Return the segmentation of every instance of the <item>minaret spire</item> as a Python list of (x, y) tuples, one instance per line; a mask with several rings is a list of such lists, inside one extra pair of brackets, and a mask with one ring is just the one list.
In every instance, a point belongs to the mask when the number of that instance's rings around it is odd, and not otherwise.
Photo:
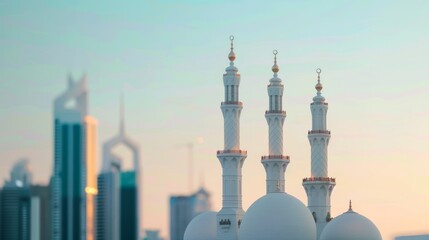
[(230, 64), (231, 66), (234, 65), (234, 61), (236, 57), (234, 50), (234, 44), (233, 46), (234, 37), (232, 34), (229, 38), (231, 43), (230, 52), (228, 56), (229, 61), (230, 59)]
[(316, 70), (316, 71), (318, 75), (318, 84), (320, 84), (320, 79), (321, 69), (319, 68), (317, 69)]
[(321, 95), (321, 90), (323, 89), (323, 85), (320, 82), (320, 76), (321, 72), (322, 72), (320, 68), (318, 68), (317, 67), (316, 72), (318, 75), (317, 85), (316, 83), (315, 88), (317, 90), (317, 94), (318, 96)]
[(270, 84), (268, 85), (269, 105), (269, 109), (265, 113), (265, 117), (267, 121), (269, 129), (269, 147), (267, 156), (262, 156), (261, 160), (266, 172), (266, 194), (276, 192), (285, 192), (285, 178), (284, 176), (286, 168), (289, 162), (289, 156), (283, 156), (283, 126), (286, 114), (282, 107), (282, 100), (284, 88), (280, 78), (278, 76), (279, 68), (277, 64), (277, 58), (278, 50), (273, 50), (274, 58), (274, 65), (272, 66), (273, 76), (270, 80)]
[(308, 200), (308, 207), (315, 218), (317, 229), (318, 239), (326, 224), (331, 220), (330, 207), (331, 209), (330, 197), (335, 184), (335, 179), (328, 177), (328, 146), (330, 138), (330, 131), (327, 130), (327, 116), (328, 104), (320, 93), (323, 87), (320, 81), (321, 68), (317, 68), (316, 72), (318, 76), (315, 88), (317, 92), (310, 107), (312, 116), (312, 130), (308, 131), (308, 137), (311, 147), (311, 177), (303, 179), (303, 186), (307, 194)]
[(247, 151), (240, 149), (240, 116), (243, 105), (239, 100), (239, 93), (240, 75), (237, 68), (233, 65), (236, 58), (233, 44), (234, 36), (230, 35), (231, 46), (231, 50), (228, 56), (230, 63), (226, 69), (226, 73), (222, 76), (225, 89), (225, 96), (224, 101), (220, 104), (224, 119), (224, 150), (217, 151), (217, 156), (222, 166), (222, 192), (223, 190), (222, 208), (217, 215), (217, 240), (239, 240), (238, 231), (244, 211), (242, 208), (242, 195), (241, 191), (242, 179), (242, 167), (247, 156)]
[(276, 54), (277, 56), (278, 52), (277, 50), (273, 50), (274, 60), (274, 64), (272, 68), (273, 74), (274, 72), (273, 77), (277, 78), (275, 77), (279, 76), (276, 74), (279, 72), (279, 68), (277, 64), (277, 59)]

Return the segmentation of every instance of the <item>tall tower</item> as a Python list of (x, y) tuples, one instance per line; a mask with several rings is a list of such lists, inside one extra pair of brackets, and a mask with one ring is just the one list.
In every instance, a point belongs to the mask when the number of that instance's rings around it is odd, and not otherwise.
[(265, 117), (267, 121), (269, 129), (269, 143), (268, 156), (262, 156), (261, 160), (266, 172), (266, 194), (276, 192), (285, 192), (285, 171), (289, 162), (289, 156), (283, 156), (283, 126), (286, 115), (286, 111), (283, 111), (282, 100), (284, 87), (280, 78), (278, 78), (279, 67), (277, 65), (277, 61), (276, 56), (278, 52), (275, 50), (273, 51), (274, 57), (274, 64), (272, 68), (274, 75), (270, 80), (270, 84), (268, 85), (269, 105), (269, 109), (265, 113)]
[(311, 103), (312, 123), (312, 130), (308, 131), (308, 137), (311, 147), (311, 177), (303, 179), (303, 186), (306, 192), (308, 199), (308, 209), (312, 212), (317, 228), (317, 234), (318, 240), (323, 229), (331, 219), (331, 212), (330, 214), (331, 202), (330, 197), (335, 184), (335, 179), (328, 177), (328, 157), (327, 153), (330, 136), (330, 131), (327, 130), (327, 116), (328, 104), (325, 99), (321, 94), (322, 86), (320, 82), (320, 76), (321, 70), (317, 68), (318, 81), (315, 87), (317, 91), (317, 95), (313, 98), (313, 102)]
[[(125, 133), (124, 114), (123, 98), (121, 99), (119, 133), (115, 136), (104, 143), (103, 148), (103, 156), (102, 171), (98, 178), (99, 194), (97, 197), (97, 239), (108, 240), (115, 240), (124, 239), (137, 240), (139, 236), (140, 194), (139, 188), (140, 184), (140, 150), (139, 145), (135, 142)], [(114, 153), (114, 149), (122, 144), (131, 151), (133, 156), (133, 169), (124, 171), (121, 167), (123, 158)]]
[(52, 179), (53, 186), (52, 201), (52, 231), (54, 240), (94, 240), (95, 207), (94, 198), (97, 193), (95, 169), (96, 161), (96, 147), (97, 143), (96, 136), (97, 123), (95, 119), (88, 115), (88, 98), (87, 83), (86, 76), (76, 83), (70, 76), (67, 90), (55, 99), (54, 104), (54, 171)]
[(224, 119), (224, 150), (217, 151), (217, 156), (222, 166), (222, 189), (223, 193), (222, 200), (222, 208), (217, 215), (217, 240), (238, 240), (238, 231), (244, 211), (242, 208), (242, 168), (244, 161), (247, 156), (247, 151), (240, 149), (240, 116), (243, 105), (239, 100), (239, 94), (240, 74), (238, 74), (238, 70), (234, 65), (234, 61), (236, 57), (234, 52), (233, 43), (234, 37), (230, 35), (231, 45), (231, 50), (228, 56), (231, 64), (226, 68), (226, 72), (223, 76), (223, 80), (225, 89), (225, 100), (220, 104)]
[(32, 228), (32, 219), (36, 216), (32, 216), (30, 187), (31, 189), (31, 179), (32, 173), (30, 169), (29, 161), (26, 159), (20, 159), (15, 163), (10, 172), (10, 180), (6, 180), (0, 198), (0, 227), (2, 230), (0, 233), (0, 239), (16, 240), (25, 239), (30, 239), (33, 230), (37, 230), (35, 226)]

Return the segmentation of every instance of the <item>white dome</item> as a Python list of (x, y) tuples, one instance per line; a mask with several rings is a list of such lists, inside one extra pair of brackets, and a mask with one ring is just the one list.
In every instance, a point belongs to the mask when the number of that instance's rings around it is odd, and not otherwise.
[(200, 214), (193, 218), (186, 228), (184, 235), (184, 240), (216, 240), (217, 228), (217, 213), (212, 211), (208, 211)]
[(380, 233), (376, 226), (367, 218), (349, 209), (350, 210), (346, 212), (330, 221), (325, 227), (321, 233), (320, 240), (382, 240)]
[(316, 240), (316, 226), (312, 215), (306, 206), (298, 199), (286, 193), (269, 193), (259, 199), (250, 206), (243, 218), (240, 228), (240, 240), (289, 240)]

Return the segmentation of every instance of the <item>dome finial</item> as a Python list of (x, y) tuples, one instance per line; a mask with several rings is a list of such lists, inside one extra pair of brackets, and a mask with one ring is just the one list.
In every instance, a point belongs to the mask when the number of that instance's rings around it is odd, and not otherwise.
[(228, 56), (228, 57), (231, 62), (231, 63), (235, 60), (236, 56), (235, 57), (233, 42), (234, 38), (233, 34), (232, 36), (231, 34), (229, 38), (231, 42), (231, 48), (230, 48), (231, 50)]
[(277, 60), (276, 56), (278, 53), (278, 51), (277, 50), (273, 50), (274, 58), (274, 65), (272, 67), (272, 71), (273, 71), (275, 75), (279, 72), (279, 68), (277, 64)]
[(353, 201), (349, 200), (349, 211), (353, 211), (352, 208), (352, 202)]
[(322, 71), (319, 67), (318, 69), (317, 67), (316, 72), (318, 75), (318, 82), (315, 87), (318, 92), (320, 92), (323, 88), (322, 84), (320, 82), (320, 75)]

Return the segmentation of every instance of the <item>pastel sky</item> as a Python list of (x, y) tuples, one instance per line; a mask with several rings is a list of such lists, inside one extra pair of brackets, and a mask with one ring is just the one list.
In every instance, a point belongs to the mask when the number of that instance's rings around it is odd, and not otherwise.
[(99, 120), (99, 144), (118, 132), (120, 91), (125, 93), (126, 132), (141, 144), (143, 180), (143, 228), (161, 229), (163, 236), (168, 236), (168, 197), (172, 194), (189, 194), (186, 143), (195, 142), (194, 192), (201, 182), (212, 194), (213, 208), (218, 211), (221, 206), (221, 169), (215, 152), (223, 147), (223, 121), (219, 106), (223, 96), (222, 74), (228, 64), (229, 34), (235, 34), (236, 64), (242, 76), (240, 96), (244, 104), (241, 120), (241, 146), (249, 153), (243, 169), (243, 204), (244, 210), (265, 193), (265, 173), (259, 157), (267, 154), (267, 125), (263, 116), (268, 104), (266, 85), (272, 74), (272, 49), (278, 49), (279, 75), (285, 83), (284, 105), (288, 114), (285, 123), (285, 152), (292, 158), (286, 173), (286, 191), (307, 203), (301, 180), (310, 175), (310, 148), (306, 134), (311, 125), (309, 105), (315, 93), (316, 68), (322, 68), (323, 94), (329, 103), (328, 126), (332, 133), (329, 149), (329, 175), (338, 179), (332, 195), (332, 214), (336, 216), (347, 210), (349, 198), (353, 201), (354, 210), (370, 218), (378, 227), (385, 240), (401, 234), (429, 232), (429, 140), (429, 67), (429, 1), (400, 1), (363, 0), (359, 1), (262, 1), (258, 3), (243, 0), (229, 1), (218, 0), (154, 1), (115, 2), (97, 1), (0, 1), (0, 179), (6, 179), (14, 162), (21, 157), (29, 157), (36, 182), (46, 184), (52, 172), (53, 146), (53, 99), (65, 89), (68, 72), (79, 79), (85, 72), (89, 80), (90, 114)]

